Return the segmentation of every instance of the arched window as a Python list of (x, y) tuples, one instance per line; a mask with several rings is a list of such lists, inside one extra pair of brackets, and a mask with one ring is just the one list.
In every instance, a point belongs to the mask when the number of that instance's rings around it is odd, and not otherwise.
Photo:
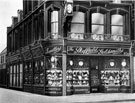
[(128, 11), (125, 10), (120, 8), (114, 8), (116, 9), (112, 9), (110, 12), (111, 18), (110, 28), (111, 26), (111, 39), (114, 41), (124, 41), (128, 38), (126, 37), (129, 36), (129, 30), (128, 21), (129, 23), (128, 18)]
[(48, 23), (47, 28), (47, 33), (50, 35), (47, 35), (51, 37), (51, 39), (58, 39), (60, 36), (60, 32), (59, 27), (60, 29), (59, 25), (60, 27), (59, 23), (60, 25), (60, 10), (62, 10), (58, 7), (54, 5), (50, 5), (47, 9), (47, 13), (48, 11), (47, 16)]
[(76, 40), (80, 40), (84, 39), (86, 30), (86, 26), (85, 28), (86, 24), (86, 18), (85, 20), (86, 16), (86, 12), (88, 9), (84, 7), (80, 6), (75, 6), (74, 9), (73, 17), (72, 18), (69, 33), (70, 31), (69, 36), (70, 38)]
[(116, 14), (115, 14), (111, 16), (111, 29), (112, 39), (116, 41), (123, 41), (123, 37), (122, 36), (124, 33), (123, 29), (124, 31), (124, 24), (123, 19), (124, 19), (122, 15)]
[(58, 11), (52, 11), (51, 14), (51, 32), (50, 30), (51, 34), (51, 35), (53, 39), (57, 39), (58, 37)]
[(100, 6), (96, 7), (91, 7), (93, 8), (89, 9), (90, 13), (90, 22), (91, 26), (90, 27), (90, 31), (92, 34), (91, 33), (91, 38), (94, 40), (100, 40), (100, 41), (104, 40), (104, 34), (106, 34), (106, 20), (105, 20), (108, 10), (102, 7), (98, 7)]

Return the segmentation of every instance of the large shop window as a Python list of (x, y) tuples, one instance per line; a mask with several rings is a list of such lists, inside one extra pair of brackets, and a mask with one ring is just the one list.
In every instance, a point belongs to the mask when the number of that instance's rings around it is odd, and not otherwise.
[(58, 11), (52, 11), (51, 14), (51, 38), (56, 39), (58, 39)]
[(111, 18), (111, 29), (112, 39), (115, 41), (123, 41), (123, 36), (121, 35), (124, 35), (123, 30), (124, 25), (123, 20), (124, 19), (122, 15), (116, 14), (114, 15), (112, 15)]
[(25, 62), (24, 67), (24, 84), (32, 84), (33, 79), (32, 78), (33, 72), (32, 67), (32, 63), (30, 62)]
[(104, 31), (104, 14), (98, 13), (92, 13), (91, 17), (92, 19), (91, 30), (92, 28), (91, 32), (92, 30), (92, 39), (95, 40), (104, 40), (104, 35), (103, 37)]
[(104, 67), (106, 69), (102, 70), (101, 71), (101, 81), (102, 85), (104, 85), (106, 87), (110, 87), (114, 86), (115, 87), (126, 86), (130, 86), (130, 74), (129, 70), (130, 72), (129, 65), (129, 60), (124, 58), (125, 59), (114, 60), (116, 59), (111, 59), (106, 61)]
[(43, 85), (44, 81), (44, 66), (43, 68), (44, 65), (43, 60), (38, 60), (40, 61), (35, 61), (34, 66), (34, 84), (37, 85)]
[(46, 74), (46, 87), (62, 87), (62, 83), (63, 85), (62, 80), (62, 73), (63, 75), (62, 70), (62, 57), (60, 56), (48, 56), (47, 58), (46, 69), (47, 67)]
[(13, 64), (15, 65), (11, 65), (10, 68), (10, 86), (12, 87), (16, 87), (21, 88), (22, 86), (22, 79), (23, 73), (22, 68), (23, 70), (22, 64)]
[(71, 23), (71, 28), (70, 33), (71, 31), (70, 36), (71, 39), (81, 40), (79, 39), (84, 39), (85, 25), (85, 13), (81, 12), (74, 12), (73, 17)]

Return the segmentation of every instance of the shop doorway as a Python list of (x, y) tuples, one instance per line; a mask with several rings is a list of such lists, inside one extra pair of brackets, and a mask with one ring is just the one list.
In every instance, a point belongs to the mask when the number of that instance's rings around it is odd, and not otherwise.
[(90, 57), (89, 61), (90, 59), (90, 63), (88, 64), (90, 64), (89, 68), (90, 72), (90, 77), (89, 81), (90, 87), (90, 92), (92, 93), (96, 93), (101, 92), (100, 87), (100, 70), (99, 61), (99, 57)]

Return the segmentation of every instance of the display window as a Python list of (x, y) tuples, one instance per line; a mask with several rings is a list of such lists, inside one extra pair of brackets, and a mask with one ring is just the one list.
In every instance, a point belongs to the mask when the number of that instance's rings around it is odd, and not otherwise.
[(125, 59), (121, 58), (123, 59), (116, 59), (118, 60), (112, 59), (107, 61), (109, 62), (106, 62), (105, 67), (107, 67), (103, 70), (101, 70), (101, 84), (105, 86), (105, 87), (112, 86), (130, 86), (130, 79), (129, 64), (129, 60), (124, 58)]
[(54, 87), (62, 87), (62, 57), (60, 56), (49, 56), (51, 57), (47, 57), (47, 67), (46, 74), (46, 78), (47, 84), (46, 82), (47, 85), (45, 86)]
[(79, 87), (83, 86), (81, 87), (85, 86), (89, 86), (89, 72), (88, 61), (83, 58), (79, 57), (81, 58), (77, 58), (71, 59), (69, 57), (68, 61), (67, 65), (68, 63), (67, 74), (67, 86), (75, 86), (73, 87), (81, 86)]
[(33, 74), (32, 70), (33, 72), (32, 67), (32, 63), (30, 62), (25, 62), (24, 67), (24, 84), (31, 84), (33, 79), (32, 78), (32, 72)]

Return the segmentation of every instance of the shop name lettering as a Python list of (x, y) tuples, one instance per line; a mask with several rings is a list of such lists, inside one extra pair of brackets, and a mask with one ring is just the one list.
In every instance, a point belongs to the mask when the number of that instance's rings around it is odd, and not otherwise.
[(94, 47), (95, 48), (86, 47), (88, 48), (83, 47), (85, 48), (79, 47), (68, 47), (68, 53), (82, 54), (118, 54), (116, 55), (121, 54), (125, 54), (125, 55), (129, 53), (125, 52), (124, 51), (122, 48), (114, 49), (105, 49)]
[(56, 47), (58, 46), (51, 48), (47, 48), (46, 51), (46, 53), (59, 53), (61, 51), (61, 47)]

